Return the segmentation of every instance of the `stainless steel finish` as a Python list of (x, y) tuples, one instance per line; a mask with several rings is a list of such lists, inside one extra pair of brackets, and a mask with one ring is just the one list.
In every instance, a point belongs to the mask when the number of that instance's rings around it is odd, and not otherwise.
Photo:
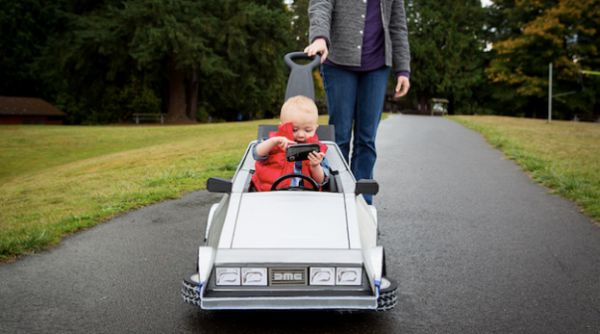
[(234, 233), (232, 237), (231, 248), (269, 248), (273, 249), (292, 248), (349, 249), (348, 233), (344, 200), (344, 194), (332, 193), (322, 193), (291, 191), (283, 192), (264, 192), (244, 193), (241, 198)]
[(209, 310), (244, 309), (284, 309), (288, 310), (297, 309), (377, 309), (377, 298), (374, 296), (360, 297), (356, 296), (348, 297), (345, 296), (337, 297), (326, 296), (328, 297), (258, 297), (246, 298), (242, 297), (220, 298), (211, 298), (205, 297), (201, 299), (201, 308)]
[[(198, 289), (192, 299), (204, 309), (377, 309), (377, 285), (381, 278), (383, 250), (377, 243), (377, 213), (374, 207), (367, 205), (363, 198), (354, 194), (355, 180), (334, 142), (324, 142), (328, 145), (327, 157), (333, 170), (337, 171), (336, 179), (342, 190), (336, 193), (299, 191), (247, 192), (255, 164), (251, 152), (256, 141), (250, 143), (234, 177), (231, 194), (225, 194), (220, 202), (211, 207), (205, 245), (199, 248), (198, 265)], [(360, 286), (310, 285), (310, 265), (321, 267), (362, 267)], [(240, 284), (233, 286), (214, 286), (214, 267), (240, 267)], [(242, 285), (244, 268), (266, 268), (268, 279), (266, 285)], [(276, 295), (262, 296), (263, 289), (278, 291)], [(336, 289), (334, 295), (326, 289)]]
[(259, 263), (305, 263), (309, 264), (314, 263), (327, 263), (350, 264), (360, 265), (363, 261), (363, 252), (359, 250), (313, 249), (278, 249), (274, 251), (271, 249), (220, 249), (217, 253), (215, 259), (215, 263), (219, 265), (229, 264), (248, 263), (254, 264)]

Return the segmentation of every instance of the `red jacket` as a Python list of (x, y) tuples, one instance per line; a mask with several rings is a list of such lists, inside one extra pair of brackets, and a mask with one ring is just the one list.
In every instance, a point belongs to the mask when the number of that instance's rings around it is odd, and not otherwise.
[[(294, 173), (294, 162), (288, 162), (286, 159), (286, 151), (278, 146), (277, 146), (270, 151), (266, 160), (256, 161), (255, 166), (255, 172), (252, 177), (252, 182), (258, 191), (269, 191), (274, 181), (282, 175)], [(268, 137), (283, 136), (290, 140), (294, 141), (292, 122), (280, 125), (277, 132), (271, 132)], [(318, 136), (316, 135), (307, 139), (305, 143), (319, 143), (321, 152), (325, 153), (327, 149), (326, 145), (322, 144), (318, 141)], [(309, 164), (309, 159), (302, 162), (302, 175), (311, 176)], [(279, 183), (278, 187), (290, 187), (291, 178)], [(305, 187), (312, 188), (312, 185), (308, 182), (304, 182)]]

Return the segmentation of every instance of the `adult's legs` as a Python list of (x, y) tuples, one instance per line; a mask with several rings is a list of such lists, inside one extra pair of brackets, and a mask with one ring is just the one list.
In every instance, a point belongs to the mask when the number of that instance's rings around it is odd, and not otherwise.
[(358, 80), (358, 74), (354, 72), (345, 70), (329, 65), (323, 64), (321, 67), (321, 72), (327, 97), (329, 120), (329, 124), (335, 126), (335, 140), (347, 162), (349, 163), (350, 141), (352, 134), (352, 130), (354, 111), (356, 107)]
[[(361, 73), (358, 83), (358, 89), (356, 113), (354, 117), (354, 135), (351, 164), (351, 170), (357, 180), (373, 178), (373, 170), (377, 156), (376, 151), (375, 143), (378, 125), (380, 120), (383, 108), (389, 71), (389, 67), (384, 67), (370, 72)], [(372, 204), (372, 195), (364, 195), (366, 202)]]

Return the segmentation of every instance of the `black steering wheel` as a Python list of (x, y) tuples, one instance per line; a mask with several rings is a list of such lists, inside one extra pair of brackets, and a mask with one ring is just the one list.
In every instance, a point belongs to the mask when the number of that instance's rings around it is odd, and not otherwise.
[[(275, 180), (271, 187), (271, 191), (286, 190), (303, 190), (318, 191), (320, 187), (316, 181), (312, 178), (308, 176), (302, 174), (294, 173), (290, 173), (281, 176)], [(283, 181), (290, 178), (300, 178), (309, 182), (313, 187), (312, 189), (300, 185), (298, 186), (293, 186), (285, 188), (277, 189), (277, 186)]]

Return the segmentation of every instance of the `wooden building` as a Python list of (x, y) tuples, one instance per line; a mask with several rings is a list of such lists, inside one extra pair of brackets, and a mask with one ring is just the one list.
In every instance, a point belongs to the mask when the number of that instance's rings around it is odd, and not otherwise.
[(39, 98), (19, 97), (6, 97), (0, 96), (0, 124), (63, 124), (66, 114), (51, 104)]

